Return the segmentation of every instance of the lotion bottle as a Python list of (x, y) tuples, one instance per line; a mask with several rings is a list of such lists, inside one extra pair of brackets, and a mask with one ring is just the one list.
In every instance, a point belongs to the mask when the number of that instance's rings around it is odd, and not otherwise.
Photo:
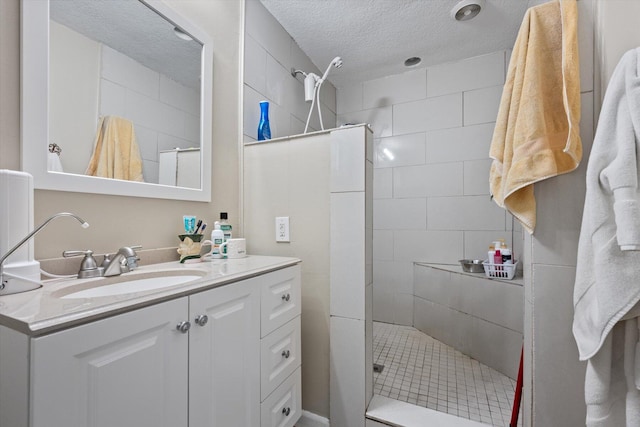
[(224, 241), (224, 234), (221, 229), (220, 225), (217, 221), (214, 225), (214, 229), (211, 234), (212, 248), (211, 257), (214, 259), (221, 259), (222, 255), (220, 252), (220, 246)]
[(503, 263), (501, 250), (500, 249), (496, 249), (495, 251), (493, 264), (501, 264)]
[(494, 261), (495, 251), (495, 247), (494, 245), (490, 245), (489, 247), (488, 254), (488, 260), (487, 258), (488, 263), (493, 263)]

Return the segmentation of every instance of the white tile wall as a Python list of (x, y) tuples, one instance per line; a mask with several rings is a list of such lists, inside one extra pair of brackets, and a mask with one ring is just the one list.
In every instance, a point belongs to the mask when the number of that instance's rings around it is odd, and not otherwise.
[(393, 193), (395, 198), (409, 198), (424, 197), (447, 196), (459, 196), (463, 194), (463, 162), (455, 163), (429, 164), (427, 165), (403, 167), (394, 168), (393, 182), (394, 188)]
[(450, 129), (428, 132), (426, 134), (426, 159), (427, 163), (437, 163), (457, 161), (474, 160), (487, 159), (495, 123), (489, 123), (480, 125), (460, 127)]
[(505, 211), (499, 207), (487, 196), (464, 196), (460, 197), (429, 198), (427, 205), (427, 221), (428, 229), (439, 230), (504, 230), (505, 224)]
[(398, 230), (394, 232), (394, 259), (408, 261), (420, 261), (436, 263), (455, 264), (459, 260), (463, 250), (463, 231), (410, 231)]
[[(394, 293), (399, 293), (413, 295), (414, 291), (413, 278), (413, 263), (406, 261), (378, 261), (374, 267), (374, 274), (376, 278), (374, 286), (385, 292)], [(389, 242), (385, 242), (393, 251), (393, 239)]]
[[(304, 101), (303, 75), (299, 74), (295, 78), (291, 74), (291, 68), (322, 75), (322, 73), (310, 60), (285, 30), (258, 0), (247, 0), (245, 20), (246, 35), (245, 39), (243, 121), (243, 131), (245, 141), (255, 140), (257, 136), (257, 127), (260, 112), (258, 103), (263, 100), (270, 101), (269, 114), (270, 126), (272, 138), (294, 135), (303, 133), (311, 104)], [(319, 95), (324, 128), (329, 129), (336, 127), (336, 96), (335, 89), (329, 81), (324, 81)], [(321, 130), (317, 111), (315, 106), (309, 125), (309, 131)]]
[(374, 216), (374, 229), (401, 230), (426, 230), (426, 199), (420, 197), (416, 199), (382, 199), (374, 200), (373, 208)]
[(502, 93), (502, 85), (464, 92), (464, 125), (467, 126), (478, 124), (495, 122)]
[(481, 160), (475, 160), (465, 161), (463, 166), (464, 170), (463, 172), (464, 178), (463, 182), (464, 190), (464, 195), (490, 195), (489, 180), (489, 172), (492, 161), (491, 159), (483, 159)]
[(244, 83), (259, 93), (266, 93), (266, 77), (265, 73), (267, 56), (266, 50), (252, 37), (248, 35), (245, 35), (244, 74)]
[(397, 104), (426, 98), (426, 69), (421, 69), (409, 71), (404, 73), (364, 82), (362, 86), (363, 88), (363, 109), (368, 109)]
[(337, 102), (337, 112), (344, 113), (355, 112), (363, 110), (363, 85), (353, 85), (349, 86), (344, 86), (337, 88), (336, 94)]
[(375, 169), (374, 172), (373, 183), (374, 181), (373, 195), (374, 199), (392, 198), (393, 194), (393, 169), (389, 168), (384, 168), (382, 169)]
[(373, 258), (377, 261), (374, 265), (374, 271), (381, 261), (393, 261), (394, 257), (393, 230), (373, 230)]
[[(340, 316), (364, 320), (365, 310), (364, 292), (365, 282), (365, 253), (364, 249), (365, 235), (365, 218), (361, 215), (364, 211), (365, 195), (363, 191), (360, 192), (332, 193), (330, 200), (330, 225), (331, 245), (330, 249), (331, 281), (331, 316)], [(354, 268), (354, 266), (361, 266), (364, 268)]]
[[(398, 281), (409, 279), (397, 271), (397, 266), (417, 261), (456, 263), (462, 257), (482, 258), (491, 242), (502, 236), (511, 244), (511, 222), (507, 220), (504, 212), (489, 199), (488, 173), (491, 162), (488, 155), (506, 71), (507, 51), (494, 53), (378, 79), (340, 87), (337, 93), (338, 123), (357, 122), (371, 123), (374, 131), (374, 319), (393, 322), (400, 321), (399, 309), (411, 310), (405, 302), (408, 286), (399, 285)], [(519, 252), (522, 245), (521, 238), (516, 238)], [(522, 229), (516, 228), (515, 235), (521, 237)]]
[(505, 66), (504, 51), (501, 51), (472, 58), (465, 60), (433, 66), (427, 69), (428, 80), (427, 83), (427, 95), (430, 97), (453, 93), (461, 92), (486, 87), (504, 84), (505, 78)]
[(142, 65), (105, 45), (102, 50), (101, 95), (99, 102), (99, 116), (114, 115), (124, 117), (132, 121), (143, 160), (143, 173), (145, 181), (158, 183), (159, 165), (157, 155), (159, 151), (171, 148), (186, 148), (199, 146), (200, 136), (200, 96), (197, 90), (182, 85)]
[(462, 93), (433, 97), (417, 101), (393, 105), (393, 131), (394, 135), (400, 135), (410, 133), (422, 132), (432, 130), (450, 128), (462, 126)]
[[(364, 427), (364, 414), (366, 410), (365, 397), (361, 385), (365, 383), (365, 376), (362, 362), (365, 358), (365, 338), (364, 334), (365, 326), (364, 321), (332, 316), (330, 320), (331, 352), (331, 358), (333, 365), (331, 372), (331, 382), (332, 386), (330, 396), (331, 420), (332, 425), (356, 427)], [(345, 354), (338, 354), (348, 348), (350, 352), (349, 357), (343, 357)]]
[(384, 137), (393, 135), (392, 126), (392, 107), (388, 106), (389, 107), (383, 107), (352, 112), (338, 112), (337, 119), (337, 125), (340, 126), (346, 124), (356, 124), (365, 123), (369, 124), (373, 131), (376, 138)]
[(401, 166), (418, 165), (424, 164), (426, 159), (425, 155), (426, 149), (426, 137), (425, 133), (417, 133), (413, 134), (409, 134), (376, 139), (374, 143), (374, 165), (378, 168)]

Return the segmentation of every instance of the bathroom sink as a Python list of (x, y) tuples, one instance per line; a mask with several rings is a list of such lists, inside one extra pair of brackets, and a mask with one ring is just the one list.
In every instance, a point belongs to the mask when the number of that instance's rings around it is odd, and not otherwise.
[(159, 290), (166, 288), (185, 284), (199, 279), (206, 274), (203, 270), (191, 270), (157, 271), (134, 274), (123, 274), (119, 276), (110, 277), (93, 280), (66, 288), (56, 292), (56, 296), (63, 299), (96, 298)]

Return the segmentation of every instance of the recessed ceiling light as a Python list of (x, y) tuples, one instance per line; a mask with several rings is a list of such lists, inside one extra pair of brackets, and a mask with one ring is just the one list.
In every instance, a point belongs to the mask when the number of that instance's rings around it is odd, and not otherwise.
[(404, 61), (404, 65), (407, 67), (410, 67), (418, 65), (421, 61), (421, 58), (419, 57), (410, 57)]
[(481, 10), (484, 5), (484, 0), (463, 0), (454, 7), (451, 12), (451, 16), (458, 21), (466, 21), (471, 19), (475, 17), (479, 14)]

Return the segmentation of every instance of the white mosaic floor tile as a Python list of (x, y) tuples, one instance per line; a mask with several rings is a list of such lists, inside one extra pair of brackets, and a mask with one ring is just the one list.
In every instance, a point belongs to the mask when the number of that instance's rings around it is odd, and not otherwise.
[[(460, 417), (497, 426), (509, 426), (515, 386), (515, 381), (493, 369), (436, 340), (412, 327), (393, 325), (374, 321), (374, 363), (384, 365), (384, 370), (380, 373), (374, 372), (374, 392), (382, 396), (406, 402)], [(518, 425), (522, 425), (520, 416)]]

